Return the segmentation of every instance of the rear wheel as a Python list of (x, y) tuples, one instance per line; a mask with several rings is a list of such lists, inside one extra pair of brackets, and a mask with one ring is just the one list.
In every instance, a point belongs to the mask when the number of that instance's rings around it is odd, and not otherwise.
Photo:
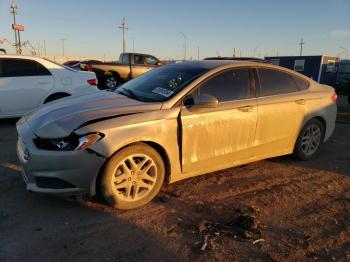
[(120, 78), (118, 76), (112, 75), (106, 75), (104, 78), (104, 82), (103, 80), (104, 86), (105, 88), (113, 91), (121, 84)]
[(299, 135), (295, 146), (294, 153), (296, 157), (302, 160), (308, 160), (314, 158), (319, 152), (320, 148), (323, 143), (324, 135), (325, 132), (323, 124), (317, 119), (313, 119), (308, 122), (305, 125), (302, 129)]
[(112, 157), (107, 164), (101, 179), (101, 192), (107, 202), (114, 207), (121, 209), (132, 209), (144, 205), (153, 199), (159, 191), (163, 183), (165, 174), (165, 169), (163, 161), (157, 151), (145, 144), (141, 143), (129, 146), (123, 149)]

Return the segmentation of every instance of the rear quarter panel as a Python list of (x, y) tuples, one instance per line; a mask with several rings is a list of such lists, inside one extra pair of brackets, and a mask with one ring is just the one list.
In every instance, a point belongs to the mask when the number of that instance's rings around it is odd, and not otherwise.
[(309, 88), (309, 92), (307, 93), (308, 105), (308, 113), (305, 118), (303, 124), (304, 125), (311, 119), (316, 117), (320, 117), (325, 121), (326, 127), (324, 141), (327, 141), (332, 134), (335, 128), (335, 124), (337, 112), (337, 108), (336, 103), (331, 98), (335, 91), (332, 87), (326, 85), (322, 85), (312, 81)]

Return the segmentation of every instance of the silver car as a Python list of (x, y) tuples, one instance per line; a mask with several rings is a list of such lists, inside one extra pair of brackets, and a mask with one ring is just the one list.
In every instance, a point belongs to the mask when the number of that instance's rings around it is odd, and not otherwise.
[(124, 84), (114, 92), (103, 91), (97, 94), (73, 97), (51, 103), (21, 118), (17, 124), (18, 135), (18, 155), (23, 168), (23, 176), (29, 191), (57, 195), (72, 195), (87, 194), (91, 196), (100, 191), (109, 204), (121, 209), (133, 209), (145, 204), (155, 197), (163, 184), (259, 160), (293, 153), (302, 160), (307, 160), (316, 156), (323, 142), (329, 138), (335, 128), (336, 110), (336, 95), (333, 88), (320, 84), (294, 71), (268, 64), (245, 61), (225, 61), (211, 60), (168, 65), (145, 74)]

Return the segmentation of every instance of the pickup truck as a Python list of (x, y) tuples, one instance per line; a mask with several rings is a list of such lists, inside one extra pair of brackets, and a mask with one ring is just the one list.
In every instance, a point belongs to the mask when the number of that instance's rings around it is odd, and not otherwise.
[(162, 65), (159, 59), (151, 55), (146, 54), (132, 53), (122, 53), (119, 58), (119, 62), (104, 62), (94, 63), (89, 62), (87, 63), (81, 62), (80, 69), (84, 71), (92, 71), (96, 74), (98, 81), (98, 85), (99, 89), (109, 89), (114, 90), (121, 84), (142, 74), (146, 72)]

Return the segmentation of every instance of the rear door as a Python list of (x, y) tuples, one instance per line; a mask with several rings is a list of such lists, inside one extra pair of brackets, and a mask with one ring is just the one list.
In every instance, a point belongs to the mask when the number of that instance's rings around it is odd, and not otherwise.
[(51, 74), (44, 66), (37, 62), (29, 59), (7, 58), (1, 58), (0, 61), (1, 66), (0, 83), (0, 115), (7, 116), (20, 116), (38, 107), (46, 96), (55, 83)]
[(256, 136), (254, 143), (256, 148), (256, 154), (257, 158), (263, 158), (290, 153), (293, 149), (295, 141), (301, 127), (304, 118), (307, 112), (307, 103), (306, 94), (298, 84), (295, 77), (286, 72), (270, 68), (258, 68), (257, 71), (260, 82), (260, 87), (258, 101), (258, 118)]
[(209, 79), (199, 86), (194, 92), (215, 96), (219, 101), (218, 108), (192, 109), (190, 104), (182, 106), (181, 113), (182, 135), (182, 167), (184, 173), (200, 173), (213, 171), (239, 164), (252, 157), (252, 151), (255, 133), (257, 118), (257, 110), (252, 71), (248, 68), (232, 69), (220, 73)]

